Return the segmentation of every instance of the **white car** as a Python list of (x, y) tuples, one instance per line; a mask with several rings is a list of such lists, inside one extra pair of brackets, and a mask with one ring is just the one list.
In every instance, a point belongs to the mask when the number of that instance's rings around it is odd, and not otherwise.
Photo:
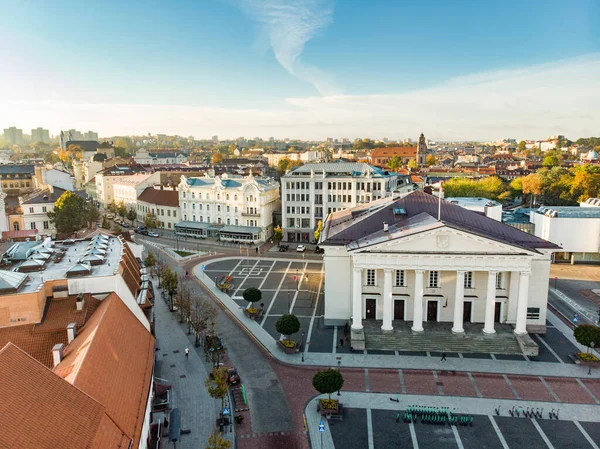
[(306, 248), (305, 245), (298, 245), (296, 249), (297, 252), (304, 252)]
[(159, 237), (159, 234), (153, 231), (149, 231), (147, 234), (148, 236), (153, 237)]

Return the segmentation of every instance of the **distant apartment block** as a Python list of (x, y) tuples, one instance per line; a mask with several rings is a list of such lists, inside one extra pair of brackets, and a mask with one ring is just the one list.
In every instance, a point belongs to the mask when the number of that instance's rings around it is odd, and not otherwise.
[(49, 130), (39, 127), (31, 130), (31, 140), (33, 143), (42, 142), (47, 144), (51, 141), (50, 140)]
[(82, 140), (93, 141), (97, 141), (98, 139), (98, 134), (97, 132), (89, 131), (85, 133), (84, 134), (84, 139)]
[(13, 126), (6, 129), (4, 129), (4, 139), (8, 145), (23, 145), (24, 141), (23, 140), (23, 133), (22, 129), (19, 129)]
[(337, 163), (323, 163), (307, 164), (293, 170), (282, 177), (282, 203), (283, 239), (289, 242), (311, 242), (315, 239), (313, 233), (319, 221), (324, 221), (328, 213), (346, 209), (392, 195), (394, 191), (404, 192), (413, 190), (410, 176), (387, 171), (364, 163), (335, 162)]

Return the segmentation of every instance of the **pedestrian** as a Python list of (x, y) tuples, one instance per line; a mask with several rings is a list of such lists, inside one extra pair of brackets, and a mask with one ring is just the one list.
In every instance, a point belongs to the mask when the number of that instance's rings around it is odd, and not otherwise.
[(344, 338), (340, 339), (340, 346), (343, 347), (344, 345), (344, 339), (342, 339)]
[(444, 362), (448, 361), (446, 359), (446, 354), (447, 353), (443, 352), (441, 354), (441, 360), (439, 361)]
[(256, 254), (260, 253), (259, 252), (259, 248), (257, 247), (254, 249), (256, 250)]
[(185, 357), (188, 358), (189, 354), (189, 348), (186, 347), (185, 350)]
[(189, 275), (189, 273), (187, 270), (186, 272), (186, 277), (190, 276)]
[(344, 328), (344, 335), (347, 336), (348, 336), (349, 332), (349, 325), (346, 321)]

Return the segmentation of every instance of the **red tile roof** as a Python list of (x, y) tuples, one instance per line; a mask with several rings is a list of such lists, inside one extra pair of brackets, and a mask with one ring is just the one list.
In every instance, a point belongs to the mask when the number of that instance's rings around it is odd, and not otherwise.
[(3, 418), (3, 427), (0, 433), (0, 447), (13, 448), (34, 448), (109, 449), (127, 448), (130, 440), (116, 424), (107, 416), (105, 407), (91, 397), (53, 373), (13, 344), (7, 344), (0, 352), (0, 375), (3, 387), (2, 401), (0, 401), (0, 414)]
[(138, 198), (138, 201), (140, 201), (160, 206), (175, 207), (179, 207), (178, 192), (174, 190), (162, 190), (156, 189), (152, 187), (148, 187), (142, 192)]
[(372, 150), (371, 155), (372, 160), (376, 158), (390, 158), (394, 156), (405, 157), (409, 157), (416, 158), (417, 152), (417, 147), (408, 146), (410, 147), (394, 147), (376, 148)]

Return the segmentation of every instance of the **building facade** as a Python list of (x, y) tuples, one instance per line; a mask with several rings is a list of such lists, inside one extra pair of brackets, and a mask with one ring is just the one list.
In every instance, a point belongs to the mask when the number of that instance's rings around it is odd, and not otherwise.
[(187, 161), (187, 159), (183, 154), (175, 152), (150, 152), (144, 148), (140, 148), (136, 153), (134, 157), (136, 163), (144, 165), (152, 165), (181, 164)]
[(4, 129), (4, 139), (8, 145), (23, 145), (24, 143), (23, 137), (23, 133), (22, 129), (19, 129), (13, 126), (6, 129)]
[(483, 333), (494, 334), (496, 322), (514, 325), (514, 333), (545, 332), (549, 272), (552, 252), (560, 249), (557, 245), (419, 191), (383, 200), (349, 210), (331, 214), (325, 224), (320, 244), (325, 251), (325, 324), (342, 324), (351, 320), (353, 330), (362, 331), (364, 320), (382, 320), (381, 331), (392, 331), (394, 321), (410, 321), (414, 332), (424, 331), (424, 322), (451, 322), (453, 333), (463, 333), (465, 323), (483, 323)]
[(47, 144), (51, 141), (50, 140), (49, 130), (39, 127), (31, 130), (31, 139), (32, 143), (42, 142)]
[[(187, 226), (191, 229), (202, 229), (201, 236), (218, 236), (225, 240), (229, 238), (243, 240), (265, 240), (273, 234), (273, 212), (280, 209), (279, 183), (271, 178), (224, 174), (216, 177), (206, 176), (202, 178), (188, 178), (182, 176), (178, 189), (179, 193), (180, 217), (184, 223), (178, 224), (178, 228), (182, 233)], [(231, 234), (240, 237), (229, 237), (224, 235), (223, 229), (229, 229)], [(204, 223), (201, 226), (192, 223)]]
[(179, 194), (177, 190), (169, 189), (163, 189), (161, 186), (147, 187), (139, 196), (137, 202), (137, 217), (138, 223), (143, 224), (144, 220), (148, 213), (155, 215), (160, 228), (170, 230), (174, 230), (176, 224), (180, 221), (179, 210)]
[(121, 177), (121, 178), (112, 183), (113, 193), (112, 201), (113, 201), (117, 204), (123, 203), (128, 210), (131, 209), (137, 210), (137, 199), (145, 189), (160, 183), (160, 173), (155, 172), (153, 173), (141, 173), (133, 175)]
[(150, 171), (138, 164), (125, 164), (123, 165), (115, 165), (104, 169), (96, 173), (95, 177), (97, 201), (102, 205), (100, 206), (105, 207), (115, 199), (114, 195), (113, 184), (120, 181), (122, 178), (133, 175), (149, 173)]
[(282, 203), (283, 239), (289, 242), (311, 242), (315, 239), (313, 233), (320, 221), (324, 221), (328, 213), (343, 210), (389, 196), (396, 190), (409, 191), (413, 189), (412, 183), (409, 176), (383, 170), (364, 163), (317, 163), (304, 165), (293, 170), (282, 177)]
[(0, 179), (3, 192), (14, 195), (22, 194), (33, 191), (34, 186), (34, 176), (35, 170), (34, 165), (26, 164), (9, 164), (5, 165), (0, 165)]

